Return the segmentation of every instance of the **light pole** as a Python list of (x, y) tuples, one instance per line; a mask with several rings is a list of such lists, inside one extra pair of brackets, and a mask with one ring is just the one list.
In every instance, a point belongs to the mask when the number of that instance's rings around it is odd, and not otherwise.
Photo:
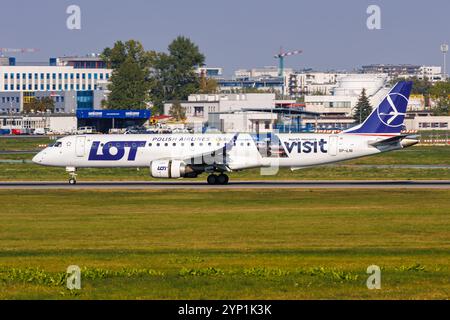
[(443, 62), (444, 60), (443, 69), (443, 77), (445, 81), (447, 79), (446, 64), (446, 55), (448, 51), (448, 44), (442, 44), (440, 48), (442, 53), (443, 53)]

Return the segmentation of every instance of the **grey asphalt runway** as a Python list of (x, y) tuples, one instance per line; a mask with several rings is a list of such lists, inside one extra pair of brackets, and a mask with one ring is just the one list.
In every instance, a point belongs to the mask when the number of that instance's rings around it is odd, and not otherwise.
[(203, 189), (205, 190), (213, 188), (220, 189), (265, 189), (300, 188), (315, 189), (319, 188), (338, 189), (348, 189), (353, 188), (360, 189), (364, 188), (377, 189), (423, 188), (428, 189), (450, 189), (450, 180), (363, 180), (341, 180), (337, 181), (327, 180), (314, 181), (314, 180), (303, 181), (287, 180), (254, 180), (244, 181), (242, 180), (232, 181), (227, 185), (216, 185), (212, 186), (203, 181), (197, 181), (119, 181), (115, 182), (109, 181), (80, 181), (75, 185), (70, 185), (66, 182), (60, 181), (27, 182), (23, 181), (13, 182), (0, 182), (0, 189), (28, 189), (37, 190), (60, 189), (71, 189), (75, 190), (96, 189), (110, 190), (111, 189), (148, 189), (152, 190), (159, 189)]

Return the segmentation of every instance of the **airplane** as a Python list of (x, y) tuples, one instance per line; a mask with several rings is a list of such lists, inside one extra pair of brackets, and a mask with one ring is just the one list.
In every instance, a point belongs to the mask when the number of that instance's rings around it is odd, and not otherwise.
[(328, 164), (404, 148), (419, 143), (416, 137), (401, 133), (409, 97), (413, 82), (402, 81), (393, 86), (381, 102), (361, 124), (340, 132), (328, 134), (318, 133), (232, 133), (176, 134), (134, 134), (130, 135), (112, 134), (103, 135), (93, 134), (76, 135), (63, 137), (35, 155), (32, 161), (38, 165), (64, 167), (69, 174), (69, 184), (76, 184), (76, 169), (81, 168), (97, 168), (122, 167), (149, 168), (151, 177), (172, 179), (183, 178), (195, 178), (204, 173), (208, 174), (207, 183), (213, 185), (223, 185), (229, 183), (228, 172), (237, 171), (254, 168), (278, 168), (287, 167), (293, 170)]

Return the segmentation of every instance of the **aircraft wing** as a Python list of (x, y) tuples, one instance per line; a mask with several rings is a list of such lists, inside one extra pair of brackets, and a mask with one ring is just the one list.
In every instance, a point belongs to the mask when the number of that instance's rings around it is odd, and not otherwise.
[(166, 160), (180, 160), (185, 162), (189, 164), (198, 165), (213, 165), (221, 168), (225, 171), (230, 171), (227, 166), (228, 160), (228, 154), (232, 149), (235, 145), (238, 136), (237, 132), (224, 146), (216, 149), (217, 150), (209, 151), (204, 153), (200, 153), (187, 156), (181, 156), (176, 159), (171, 158)]

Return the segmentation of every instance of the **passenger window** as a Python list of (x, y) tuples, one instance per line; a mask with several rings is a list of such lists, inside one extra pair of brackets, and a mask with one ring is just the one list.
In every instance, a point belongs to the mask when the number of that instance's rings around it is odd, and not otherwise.
[(152, 145), (152, 143), (149, 143), (149, 147), (153, 146)]
[(191, 146), (194, 146), (194, 143), (191, 143)]
[(168, 145), (168, 143), (163, 144), (167, 147)]
[(176, 146), (176, 143), (173, 143), (173, 146)]
[(158, 143), (155, 145), (159, 147), (160, 145), (160, 143)]

